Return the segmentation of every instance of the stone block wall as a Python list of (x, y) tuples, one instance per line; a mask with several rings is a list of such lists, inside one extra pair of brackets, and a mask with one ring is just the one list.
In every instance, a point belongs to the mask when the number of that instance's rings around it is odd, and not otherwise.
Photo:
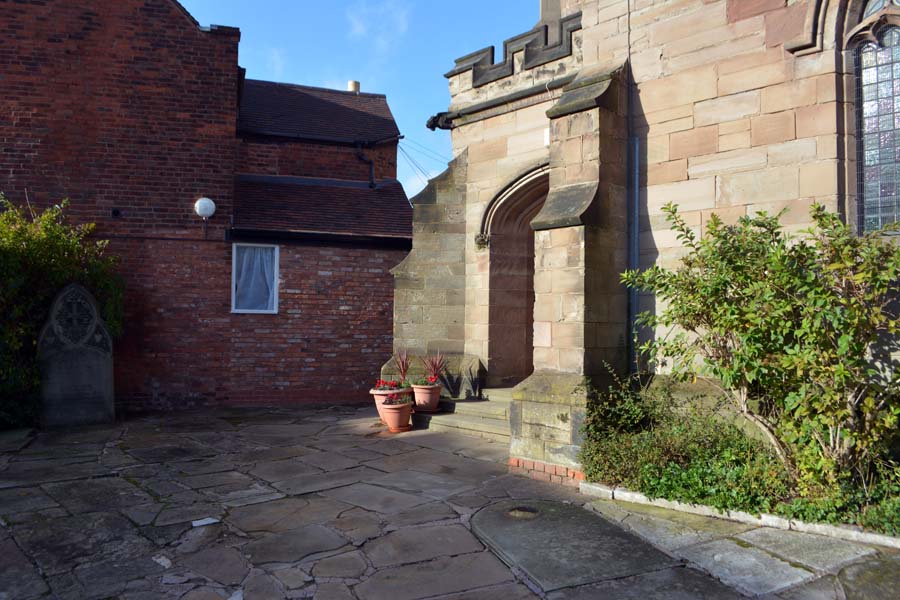
[[(598, 374), (602, 361), (619, 364), (617, 353), (627, 337), (628, 298), (617, 277), (628, 263), (629, 194), (637, 198), (638, 266), (676, 266), (685, 252), (666, 221), (661, 208), (671, 201), (699, 235), (715, 212), (727, 224), (752, 213), (787, 211), (782, 220), (794, 233), (809, 225), (809, 208), (815, 201), (856, 221), (852, 52), (843, 50), (843, 40), (858, 20), (864, 2), (793, 0), (560, 0), (559, 15), (580, 20), (570, 54), (534, 68), (526, 68), (526, 50), (507, 57), (512, 74), (488, 82), (460, 66), (449, 73), (450, 111), (454, 153), (467, 152), (465, 344), (467, 354), (490, 359), (490, 254), (477, 244), (492, 206), (510, 185), (539, 164), (549, 165), (549, 194), (578, 196), (577, 185), (596, 185), (595, 222), (535, 228), (534, 376), (513, 394), (516, 401), (512, 419), (514, 457), (573, 467), (578, 439), (575, 414), (553, 419), (541, 410), (579, 411), (579, 402), (548, 407), (539, 397), (559, 399)], [(606, 106), (562, 119), (554, 118), (566, 94), (583, 96), (588, 74), (613, 70), (627, 64), (627, 79), (618, 98), (629, 107), (627, 116)], [(642, 296), (637, 310), (654, 310), (655, 299)]]

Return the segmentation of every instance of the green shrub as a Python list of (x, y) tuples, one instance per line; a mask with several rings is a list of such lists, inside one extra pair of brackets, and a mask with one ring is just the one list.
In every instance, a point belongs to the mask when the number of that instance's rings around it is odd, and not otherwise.
[(836, 216), (816, 204), (811, 213), (814, 226), (801, 237), (792, 238), (782, 231), (778, 218), (762, 214), (741, 218), (736, 225), (725, 225), (713, 215), (702, 239), (690, 229), (672, 204), (665, 208), (672, 226), (688, 251), (679, 267), (671, 270), (658, 267), (623, 274), (626, 285), (653, 293), (667, 305), (659, 314), (642, 314), (641, 325), (674, 331), (641, 347), (657, 365), (668, 365), (676, 377), (708, 376), (720, 382), (737, 411), (764, 433), (804, 496), (834, 495), (848, 477), (853, 487), (859, 487), (872, 477), (874, 465), (885, 458), (897, 435), (900, 413), (900, 378), (892, 357), (900, 330), (896, 299), (900, 291), (900, 246), (886, 239), (881, 231), (859, 237)]
[(637, 490), (649, 496), (709, 505), (722, 509), (767, 511), (789, 496), (789, 478), (779, 461), (765, 444), (750, 438), (736, 426), (717, 415), (717, 406), (704, 407), (696, 402), (679, 402), (666, 385), (654, 390), (640, 386), (638, 377), (625, 381), (620, 380), (589, 404), (584, 428), (585, 438), (580, 457), (587, 479)]
[(40, 379), (36, 363), (37, 340), (55, 295), (67, 284), (76, 282), (85, 286), (96, 297), (110, 333), (115, 336), (121, 332), (123, 284), (115, 271), (115, 261), (104, 254), (108, 242), (91, 239), (92, 225), (73, 226), (67, 223), (64, 214), (66, 203), (48, 209), (36, 215), (10, 203), (0, 196), (0, 428), (34, 424), (37, 414)]

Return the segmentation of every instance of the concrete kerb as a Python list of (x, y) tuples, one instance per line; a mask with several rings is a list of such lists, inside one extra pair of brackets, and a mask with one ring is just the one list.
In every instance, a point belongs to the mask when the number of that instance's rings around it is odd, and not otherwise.
[(690, 504), (662, 499), (651, 499), (642, 494), (619, 487), (612, 487), (596, 483), (581, 482), (578, 489), (583, 495), (609, 500), (616, 500), (657, 507), (702, 516), (729, 520), (745, 524), (820, 535), (838, 539), (900, 549), (900, 538), (887, 535), (860, 531), (855, 528), (791, 520), (774, 515), (763, 513), (756, 515), (740, 511), (722, 511), (710, 506)]

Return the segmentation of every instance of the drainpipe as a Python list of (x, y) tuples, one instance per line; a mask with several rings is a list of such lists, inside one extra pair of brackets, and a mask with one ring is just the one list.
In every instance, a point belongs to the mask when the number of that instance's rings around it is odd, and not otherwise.
[(376, 188), (375, 177), (375, 167), (374, 160), (364, 155), (362, 143), (356, 143), (356, 157), (362, 162), (367, 164), (369, 168), (369, 186), (372, 190)]
[[(636, 132), (635, 122), (637, 105), (637, 93), (631, 70), (631, 4), (629, 0), (628, 7), (628, 95), (627, 105), (628, 115), (628, 137), (629, 141), (628, 166), (629, 180), (628, 184), (629, 192), (628, 247), (628, 269), (633, 270), (639, 268), (640, 245), (639, 240), (640, 218), (640, 188), (641, 146), (640, 139)], [(639, 369), (635, 336), (635, 331), (638, 309), (638, 289), (628, 289), (627, 347), (629, 354), (629, 368), (633, 374)]]

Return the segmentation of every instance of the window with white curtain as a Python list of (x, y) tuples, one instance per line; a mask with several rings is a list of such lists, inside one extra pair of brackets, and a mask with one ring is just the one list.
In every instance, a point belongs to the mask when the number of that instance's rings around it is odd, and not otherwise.
[(278, 310), (278, 287), (279, 247), (274, 245), (244, 244), (233, 244), (232, 269), (232, 313), (253, 313), (276, 314)]

